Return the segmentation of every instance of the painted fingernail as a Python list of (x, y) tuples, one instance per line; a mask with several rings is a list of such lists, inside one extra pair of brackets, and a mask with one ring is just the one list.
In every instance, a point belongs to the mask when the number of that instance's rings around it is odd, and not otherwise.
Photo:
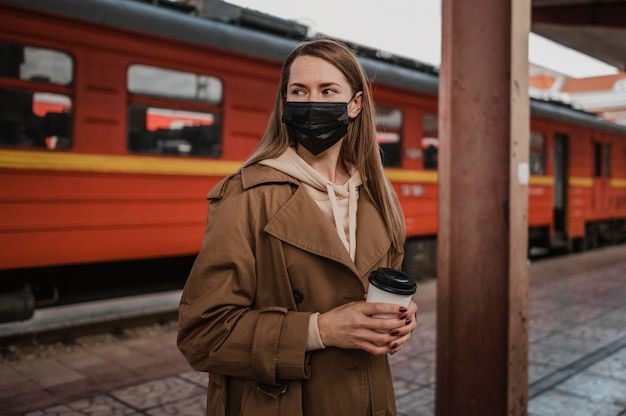
[(405, 325), (407, 325), (411, 324), (412, 321), (409, 319), (407, 319)]
[(404, 314), (400, 316), (400, 320), (402, 320), (407, 319), (408, 315), (406, 314)]
[(406, 307), (400, 307), (399, 310), (400, 313), (404, 313), (408, 311)]
[(396, 335), (400, 334), (399, 333), (399, 330), (395, 329), (394, 329), (390, 331), (390, 334), (395, 336)]
[(394, 343), (393, 345), (392, 343), (391, 350), (395, 350), (398, 346), (398, 344)]

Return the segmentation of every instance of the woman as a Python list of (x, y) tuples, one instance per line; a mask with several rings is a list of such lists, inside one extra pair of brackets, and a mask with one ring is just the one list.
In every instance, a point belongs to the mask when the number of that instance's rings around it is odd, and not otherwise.
[[(376, 139), (373, 102), (364, 72), (353, 54), (345, 47), (329, 39), (303, 43), (286, 58), (268, 127), (254, 154), (239, 172), (225, 179), (209, 193), (209, 217), (203, 243), (184, 290), (180, 304), (178, 346), (195, 370), (209, 372), (207, 415), (395, 415), (395, 399), (387, 356), (402, 350), (416, 326), (415, 317), (417, 307), (413, 302), (406, 308), (393, 304), (364, 302), (370, 272), (379, 267), (401, 268), (405, 225), (397, 199), (384, 175)], [(373, 318), (373, 314), (393, 314), (394, 318)]]

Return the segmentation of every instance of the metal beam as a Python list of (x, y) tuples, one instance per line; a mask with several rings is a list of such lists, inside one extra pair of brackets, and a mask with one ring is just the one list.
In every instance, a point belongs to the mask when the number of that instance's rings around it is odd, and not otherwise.
[(588, 25), (593, 26), (616, 27), (622, 28), (626, 27), (626, 2), (607, 2), (599, 3), (595, 2), (587, 4), (568, 4), (538, 7), (533, 7), (532, 12), (532, 19), (533, 23), (548, 23), (574, 25)]
[(622, 70), (626, 68), (626, 0), (532, 0), (532, 32), (615, 66)]
[(439, 98), (439, 128), (440, 134), (438, 264), (436, 416), (478, 415), (525, 415), (527, 406), (528, 298), (527, 236), (529, 120), (528, 79), (528, 36), (530, 24), (530, 0), (442, 0), (443, 43)]
[(626, 30), (621, 28), (597, 26), (576, 26), (560, 24), (540, 23), (533, 23), (532, 28), (533, 32), (566, 46), (617, 67), (622, 71), (626, 69)]

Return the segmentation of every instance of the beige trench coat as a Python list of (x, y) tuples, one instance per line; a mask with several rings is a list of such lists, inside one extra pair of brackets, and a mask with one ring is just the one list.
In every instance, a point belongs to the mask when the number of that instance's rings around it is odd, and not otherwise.
[(309, 317), (312, 312), (325, 312), (342, 304), (363, 299), (369, 273), (377, 267), (401, 267), (401, 255), (392, 253), (390, 240), (381, 217), (366, 192), (360, 193), (357, 217), (357, 247), (355, 263), (351, 260), (334, 227), (324, 216), (297, 180), (270, 167), (253, 165), (225, 179), (209, 193), (209, 217), (202, 247), (185, 286), (180, 304), (178, 346), (194, 369), (209, 372), (207, 415), (299, 416), (362, 415), (366, 413), (367, 391), (371, 391), (371, 409), (374, 416), (395, 415), (395, 399), (387, 356), (375, 356), (363, 351), (329, 348), (306, 353), (306, 345)]

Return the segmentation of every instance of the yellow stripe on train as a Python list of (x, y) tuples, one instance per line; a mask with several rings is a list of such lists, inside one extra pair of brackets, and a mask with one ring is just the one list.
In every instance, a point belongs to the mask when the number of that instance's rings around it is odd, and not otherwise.
[(0, 168), (25, 169), (64, 171), (78, 171), (112, 173), (126, 173), (172, 175), (226, 176), (236, 171), (241, 165), (242, 161), (223, 161), (187, 158), (171, 159), (173, 158), (146, 156), (107, 155), (28, 151), (0, 151)]
[(553, 177), (547, 176), (530, 176), (529, 181), (529, 185), (534, 186), (552, 186), (554, 185), (554, 181)]
[(584, 187), (589, 188), (593, 187), (593, 179), (591, 178), (577, 177), (570, 177), (568, 181), (569, 186), (576, 187)]
[(390, 181), (394, 182), (417, 183), (438, 183), (438, 175), (437, 171), (432, 170), (426, 171), (412, 170), (392, 169), (385, 169), (386, 175)]
[[(171, 175), (215, 176), (224, 177), (236, 171), (241, 165), (243, 161), (225, 161), (205, 159), (125, 155), (108, 155), (12, 150), (0, 151), (0, 168), (64, 171), (78, 171), (112, 173), (125, 173)], [(431, 183), (436, 184), (438, 180), (438, 173), (434, 170), (425, 171), (388, 168), (384, 171), (391, 182), (418, 183)], [(554, 182), (553, 176), (530, 176), (529, 184), (535, 186), (553, 186)], [(578, 187), (593, 187), (593, 178), (573, 177), (568, 180), (569, 186)], [(610, 186), (616, 188), (626, 188), (626, 179), (610, 179)]]
[(616, 188), (626, 188), (626, 179), (611, 179), (610, 182), (610, 186)]
[[(226, 176), (236, 171), (242, 165), (243, 161), (227, 161), (187, 158), (180, 158), (126, 155), (107, 155), (52, 152), (8, 150), (9, 151), (0, 151), (0, 168), (66, 171), (79, 171), (109, 173), (123, 173), (146, 174), (173, 175)], [(386, 173), (390, 180), (396, 182), (404, 182), (437, 183), (437, 172), (412, 170), (388, 169)]]

